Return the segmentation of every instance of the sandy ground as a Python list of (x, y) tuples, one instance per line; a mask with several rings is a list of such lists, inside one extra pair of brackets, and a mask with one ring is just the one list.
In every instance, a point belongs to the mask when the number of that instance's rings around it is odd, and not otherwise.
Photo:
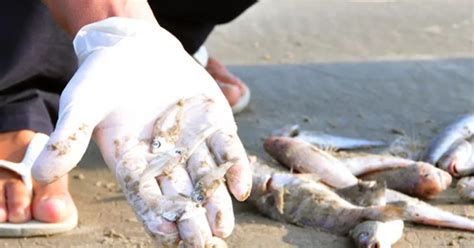
[[(252, 101), (248, 109), (236, 117), (239, 127), (239, 133), (249, 153), (268, 158), (263, 151), (261, 139), (272, 130), (291, 123), (301, 124), (304, 128), (357, 137), (368, 137), (390, 141), (398, 137), (393, 130), (401, 130), (408, 135), (426, 142), (455, 117), (473, 110), (474, 104), (474, 1), (386, 1), (266, 0), (259, 3), (231, 24), (217, 28), (208, 41), (210, 51), (229, 65), (231, 70), (247, 82), (252, 92)], [(22, 239), (0, 239), (1, 247), (150, 247), (151, 243), (118, 189), (95, 146), (91, 146), (79, 167), (72, 172), (71, 189), (80, 212), (80, 224), (74, 231), (58, 236)], [(351, 247), (349, 239), (318, 231), (275, 222), (259, 215), (248, 203), (235, 203), (237, 224), (234, 232), (228, 241), (231, 247)], [(408, 225), (403, 238), (395, 247), (474, 247), (474, 234), (435, 228)], [(431, 203), (442, 208), (474, 218), (474, 206), (459, 199), (451, 188)]]

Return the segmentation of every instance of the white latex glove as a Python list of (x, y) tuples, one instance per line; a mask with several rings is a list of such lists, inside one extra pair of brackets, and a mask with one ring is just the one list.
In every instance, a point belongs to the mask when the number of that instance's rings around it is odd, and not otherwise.
[(234, 220), (231, 199), (226, 187), (220, 183), (219, 176), (226, 173), (227, 187), (238, 200), (246, 200), (251, 190), (251, 173), (245, 151), (236, 133), (237, 129), (229, 106), (216, 84), (206, 71), (187, 54), (177, 39), (156, 24), (140, 20), (114, 17), (84, 26), (74, 39), (74, 47), (79, 60), (79, 68), (61, 95), (59, 117), (55, 131), (32, 169), (33, 177), (39, 182), (48, 183), (68, 173), (81, 160), (92, 135), (96, 141), (109, 168), (113, 171), (129, 202), (149, 232), (159, 245), (173, 245), (178, 238), (193, 246), (205, 246), (213, 236), (224, 237), (230, 235), (234, 225)]

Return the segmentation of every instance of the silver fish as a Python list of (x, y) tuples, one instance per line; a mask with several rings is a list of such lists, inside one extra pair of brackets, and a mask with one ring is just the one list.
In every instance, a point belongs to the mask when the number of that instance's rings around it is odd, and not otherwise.
[(388, 145), (382, 141), (370, 140), (338, 136), (320, 132), (300, 130), (299, 125), (290, 125), (274, 131), (273, 130), (272, 135), (279, 136), (290, 137), (310, 143), (322, 149), (327, 150), (346, 150), (361, 149), (378, 147), (382, 147)]
[(358, 248), (390, 248), (394, 244), (401, 238), (403, 234), (404, 224), (402, 220), (394, 220), (392, 221), (383, 222), (379, 221), (366, 221), (361, 223), (351, 230), (350, 235), (353, 240)]
[(320, 177), (323, 182), (333, 187), (338, 188), (352, 186), (357, 184), (358, 180), (340, 161), (330, 154), (306, 142), (287, 137), (270, 136), (264, 142), (264, 149), (274, 158), (282, 164), (291, 169), (304, 173), (313, 173)]
[(468, 140), (470, 141), (464, 140), (459, 141), (452, 145), (450, 149), (440, 158), (437, 164), (442, 169), (448, 171), (451, 175), (456, 177), (465, 176), (469, 175), (474, 174), (474, 140)]
[(462, 116), (449, 125), (439, 134), (435, 138), (430, 144), (423, 157), (422, 156), (422, 160), (432, 164), (436, 164), (441, 157), (454, 143), (463, 139), (466, 139), (474, 135), (474, 113), (473, 113)]
[(234, 164), (232, 163), (224, 163), (217, 168), (208, 173), (198, 180), (191, 195), (191, 199), (201, 204), (206, 203), (208, 199), (215, 191), (225, 180), (224, 177), (229, 168)]
[[(389, 248), (401, 238), (403, 234), (404, 224), (403, 220), (399, 219), (400, 220), (393, 220), (384, 222), (380, 221), (365, 221), (357, 225), (355, 228), (350, 231), (350, 236), (358, 248)], [(361, 199), (369, 199), (361, 202), (362, 204), (367, 203), (375, 205), (386, 205), (386, 196), (385, 198), (386, 185), (375, 182), (359, 182), (359, 188), (363, 191), (357, 190), (353, 196), (354, 198)], [(362, 194), (365, 190), (369, 194)]]

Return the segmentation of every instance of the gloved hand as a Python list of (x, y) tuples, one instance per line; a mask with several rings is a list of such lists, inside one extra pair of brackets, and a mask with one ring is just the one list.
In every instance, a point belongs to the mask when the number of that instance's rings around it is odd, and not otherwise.
[[(220, 176), (226, 173), (227, 187), (237, 200), (246, 200), (251, 190), (251, 173), (245, 151), (236, 133), (237, 129), (229, 106), (216, 84), (206, 71), (185, 52), (178, 40), (155, 23), (133, 19), (115, 17), (84, 26), (74, 38), (74, 47), (79, 60), (79, 68), (61, 95), (60, 102), (59, 119), (47, 145), (33, 166), (32, 175), (39, 182), (48, 183), (68, 173), (81, 159), (93, 135), (107, 164), (114, 173), (128, 200), (148, 231), (160, 245), (173, 245), (179, 237), (189, 245), (203, 246), (212, 239), (212, 235), (223, 237), (229, 236), (235, 224), (230, 196), (225, 185), (221, 183)], [(207, 210), (201, 208), (201, 203)]]

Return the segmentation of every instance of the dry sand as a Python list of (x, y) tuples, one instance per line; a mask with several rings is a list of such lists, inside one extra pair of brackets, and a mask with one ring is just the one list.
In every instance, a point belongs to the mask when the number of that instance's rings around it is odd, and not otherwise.
[[(452, 119), (474, 109), (474, 33), (473, 19), (474, 3), (470, 1), (369, 1), (266, 0), (259, 3), (232, 24), (217, 28), (207, 44), (211, 52), (231, 65), (230, 69), (247, 82), (252, 92), (252, 102), (247, 110), (236, 117), (241, 138), (249, 152), (267, 158), (263, 151), (261, 139), (273, 129), (291, 123), (297, 123), (308, 129), (321, 130), (338, 134), (373, 138), (391, 141), (397, 137), (392, 129), (401, 130), (425, 143)], [(0, 240), (0, 247), (150, 247), (151, 243), (115, 184), (96, 147), (92, 145), (78, 168), (72, 171), (71, 188), (80, 212), (80, 223), (77, 229), (67, 234), (49, 237)], [(348, 239), (313, 230), (275, 222), (259, 215), (247, 203), (235, 203), (237, 226), (228, 241), (231, 247), (352, 247)], [(474, 247), (474, 234), (450, 230), (408, 225), (403, 238), (395, 247)], [(474, 205), (459, 199), (451, 188), (432, 203), (442, 208), (474, 218)]]

